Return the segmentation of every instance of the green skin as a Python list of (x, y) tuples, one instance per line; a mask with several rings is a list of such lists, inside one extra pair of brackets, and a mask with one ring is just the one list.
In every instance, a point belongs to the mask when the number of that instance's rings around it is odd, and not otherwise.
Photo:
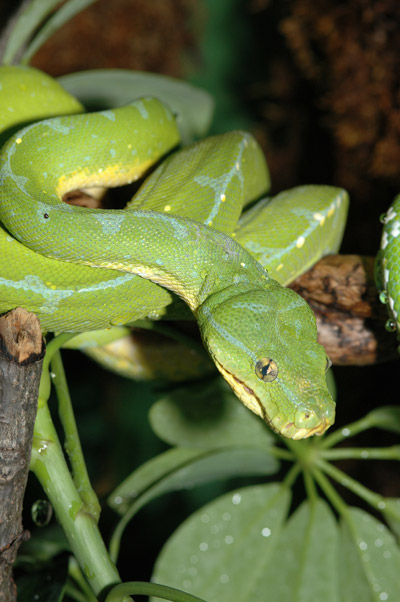
[(400, 196), (397, 196), (388, 210), (383, 220), (383, 228), (381, 244), (381, 248), (377, 257), (377, 284), (384, 292), (381, 298), (387, 305), (390, 318), (387, 324), (388, 330), (396, 330), (400, 333), (400, 280), (399, 276), (400, 272), (399, 266), (400, 248)]
[[(169, 156), (144, 184), (126, 210), (95, 210), (68, 205), (61, 200), (64, 194), (75, 189), (119, 186), (138, 179), (156, 162), (178, 144), (179, 136), (172, 114), (158, 100), (146, 98), (114, 111), (57, 117), (29, 125), (11, 136), (0, 152), (0, 218), (6, 230), (0, 230), (0, 312), (20, 305), (37, 314), (45, 331), (80, 332), (131, 323), (146, 316), (159, 317), (167, 313), (175, 294), (183, 299), (198, 322), (204, 342), (214, 362), (240, 399), (282, 436), (298, 439), (322, 433), (334, 422), (334, 404), (326, 385), (327, 356), (317, 341), (315, 318), (306, 302), (272, 278), (253, 255), (285, 280), (293, 277), (294, 267), (307, 237), (311, 239), (311, 259), (300, 259), (303, 268), (315, 261), (319, 255), (336, 250), (345, 219), (348, 199), (344, 191), (327, 187), (305, 187), (283, 196), (289, 207), (283, 223), (290, 238), (288, 256), (279, 250), (279, 244), (271, 235), (268, 248), (259, 231), (251, 236), (251, 222), (259, 227), (264, 211), (277, 212), (264, 204), (256, 206), (238, 223), (244, 205), (262, 195), (269, 186), (268, 171), (260, 148), (249, 134), (235, 132), (206, 140)], [(65, 92), (50, 78), (32, 69), (0, 67), (0, 113), (33, 103), (33, 121), (49, 115), (48, 107), (38, 110), (51, 87), (53, 113), (58, 90), (63, 100), (60, 113), (74, 113), (82, 109), (72, 97), (69, 111)], [(292, 231), (292, 222), (304, 229)], [(20, 122), (27, 123), (26, 111)], [(301, 203), (308, 198), (309, 208)]]

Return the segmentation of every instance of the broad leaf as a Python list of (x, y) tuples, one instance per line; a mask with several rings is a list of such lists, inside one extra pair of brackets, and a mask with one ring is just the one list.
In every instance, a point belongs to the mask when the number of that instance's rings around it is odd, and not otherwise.
[[(241, 489), (223, 496), (202, 508), (186, 520), (169, 539), (158, 558), (152, 580), (178, 588), (211, 602), (251, 602), (269, 600), (266, 589), (261, 597), (254, 595), (263, 579), (267, 567), (275, 551), (282, 525), (287, 513), (290, 500), (290, 492), (278, 483)], [(159, 598), (151, 598), (152, 602), (159, 602)]]
[(397, 537), (398, 540), (400, 540), (400, 498), (386, 498), (384, 503), (385, 507), (381, 510), (384, 516), (390, 527)]
[(363, 602), (371, 602), (394, 601), (399, 599), (400, 589), (400, 551), (394, 537), (386, 527), (374, 517), (359, 508), (349, 508), (347, 519), (342, 521), (339, 572), (341, 583), (341, 602), (353, 602), (359, 600)]
[(126, 479), (110, 496), (108, 500), (109, 505), (117, 512), (122, 515), (135, 503), (136, 511), (146, 503), (155, 498), (167, 492), (190, 488), (204, 483), (226, 478), (245, 476), (269, 475), (277, 471), (279, 466), (278, 462), (266, 450), (233, 448), (224, 450), (201, 450), (176, 448), (167, 451), (142, 465)]
[(177, 390), (155, 403), (150, 410), (149, 417), (152, 428), (159, 437), (169, 444), (192, 448), (210, 448), (225, 447), (234, 445), (267, 448), (273, 443), (274, 438), (271, 432), (262, 420), (242, 405), (236, 397), (221, 379), (217, 379), (207, 386), (195, 386)]
[(156, 97), (166, 104), (176, 116), (183, 144), (187, 144), (206, 134), (209, 128), (214, 109), (214, 101), (208, 93), (183, 81), (162, 75), (118, 69), (101, 69), (80, 72), (60, 77), (58, 81), (66, 89), (83, 103), (87, 109), (94, 110), (112, 108), (125, 105), (142, 96), (152, 96)]
[(318, 500), (313, 504), (305, 502), (297, 509), (288, 522), (281, 535), (273, 557), (253, 594), (252, 600), (264, 600), (268, 591), (268, 602), (336, 602), (342, 602), (339, 593), (338, 570), (338, 529), (336, 521), (328, 505), (323, 500)]

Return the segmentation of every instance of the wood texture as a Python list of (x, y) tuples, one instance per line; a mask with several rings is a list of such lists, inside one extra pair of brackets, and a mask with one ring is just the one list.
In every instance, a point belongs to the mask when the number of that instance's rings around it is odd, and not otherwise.
[(12, 567), (20, 544), (30, 536), (22, 527), (22, 508), (29, 467), (34, 423), (36, 415), (37, 400), (44, 348), (39, 322), (35, 316), (22, 309), (16, 309), (0, 317), (0, 598), (1, 602), (10, 602), (16, 600), (16, 590), (12, 575)]

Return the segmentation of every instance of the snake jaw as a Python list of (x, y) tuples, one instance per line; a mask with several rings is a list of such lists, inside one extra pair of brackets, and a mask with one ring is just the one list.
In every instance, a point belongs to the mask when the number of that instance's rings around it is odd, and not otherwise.
[(265, 421), (269, 422), (265, 412), (265, 410), (260, 400), (252, 389), (230, 372), (224, 368), (224, 367), (214, 356), (214, 361), (218, 369), (224, 378), (245, 406), (249, 408), (252, 412), (261, 417)]
[(260, 417), (269, 425), (272, 430), (287, 438), (298, 440), (310, 437), (314, 435), (320, 436), (331, 426), (331, 422), (324, 415), (318, 424), (311, 428), (302, 428), (296, 427), (292, 421), (282, 425), (281, 420), (281, 416), (277, 416), (271, 420), (267, 416), (265, 409), (255, 392), (242, 381), (229, 371), (215, 358), (214, 359), (216, 366), (235, 393), (247, 408)]

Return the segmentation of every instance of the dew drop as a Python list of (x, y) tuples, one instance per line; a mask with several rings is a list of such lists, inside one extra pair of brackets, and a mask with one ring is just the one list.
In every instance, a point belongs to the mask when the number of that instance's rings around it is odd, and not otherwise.
[(266, 527), (262, 529), (261, 533), (263, 537), (269, 537), (271, 534), (271, 530), (268, 528)]
[(205, 542), (201, 542), (199, 546), (199, 549), (204, 552), (208, 550), (208, 544)]
[(351, 432), (349, 428), (343, 428), (341, 432), (342, 434), (342, 436), (347, 437), (351, 434)]
[(114, 501), (114, 504), (119, 505), (123, 502), (123, 498), (120, 496), (116, 496), (113, 501)]
[(386, 508), (386, 502), (382, 501), (381, 500), (378, 504), (378, 508), (381, 509), (381, 510)]
[(362, 541), (359, 544), (360, 551), (361, 550), (366, 550), (368, 548), (368, 544), (366, 542)]
[(34, 522), (37, 526), (42, 527), (48, 525), (51, 519), (53, 514), (53, 510), (52, 506), (49, 501), (41, 499), (34, 502), (32, 506), (31, 511), (32, 518)]
[(388, 303), (388, 296), (386, 291), (381, 291), (381, 293), (379, 295), (379, 299), (381, 303), (386, 304)]
[(377, 547), (381, 547), (383, 544), (383, 540), (381, 538), (377, 538), (374, 542), (374, 545)]
[(231, 514), (228, 512), (224, 512), (222, 516), (223, 520), (228, 522), (229, 521), (231, 520)]
[(232, 544), (234, 540), (233, 536), (229, 535), (227, 535), (224, 540), (226, 544)]
[(394, 320), (390, 319), (388, 319), (385, 323), (385, 329), (389, 332), (394, 332), (396, 329), (396, 324)]
[(385, 592), (381, 592), (379, 596), (379, 599), (383, 601), (389, 600), (388, 599), (388, 594)]
[(369, 452), (365, 450), (362, 450), (361, 453), (361, 458), (365, 459), (369, 457)]
[(390, 551), (389, 550), (385, 550), (383, 553), (383, 557), (386, 559), (387, 559), (391, 558), (391, 554), (392, 555)]
[(235, 493), (232, 497), (232, 503), (235, 505), (237, 505), (241, 503), (241, 495), (237, 493)]
[(209, 515), (205, 514), (204, 513), (201, 517), (201, 522), (203, 523), (207, 523), (211, 520), (210, 519)]
[(189, 580), (188, 579), (184, 580), (182, 584), (184, 589), (185, 589), (187, 590), (191, 588), (192, 584), (193, 583)]

